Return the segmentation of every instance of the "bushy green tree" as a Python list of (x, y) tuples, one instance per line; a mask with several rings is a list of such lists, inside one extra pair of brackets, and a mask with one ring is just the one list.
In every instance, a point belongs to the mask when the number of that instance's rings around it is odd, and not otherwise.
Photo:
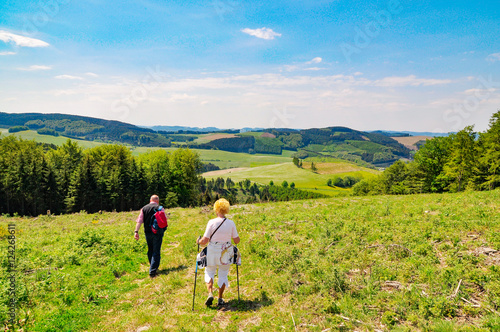
[(489, 128), (486, 132), (480, 135), (480, 140), (481, 144), (479, 148), (479, 163), (478, 168), (480, 169), (481, 175), (478, 182), (481, 189), (485, 189), (492, 190), (500, 186), (500, 109), (490, 118)]
[(332, 182), (333, 186), (340, 187), (344, 187), (344, 182), (342, 178), (340, 177), (336, 177)]
[(425, 144), (417, 151), (414, 157), (416, 163), (422, 173), (423, 186), (422, 189), (423, 192), (443, 192), (447, 185), (441, 176), (444, 166), (447, 162), (451, 152), (451, 145), (452, 141), (450, 137), (437, 137), (432, 139), (427, 140)]
[(467, 127), (455, 134), (451, 135), (452, 144), (450, 157), (447, 162), (443, 167), (444, 175), (451, 179), (451, 184), (447, 187), (452, 191), (457, 191), (459, 192), (464, 189), (472, 178), (477, 157), (477, 153), (475, 141), (476, 134), (473, 130), (473, 126), (467, 126)]
[(170, 157), (170, 168), (171, 172), (170, 174), (171, 192), (174, 192), (178, 198), (178, 204), (183, 207), (194, 206), (196, 205), (198, 196), (197, 187), (199, 173), (202, 168), (202, 163), (198, 154), (188, 149), (178, 149), (173, 152)]

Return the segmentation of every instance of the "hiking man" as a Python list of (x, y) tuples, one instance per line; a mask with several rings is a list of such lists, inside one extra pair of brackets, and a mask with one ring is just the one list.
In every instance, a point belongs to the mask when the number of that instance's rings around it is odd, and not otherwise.
[(144, 224), (144, 231), (146, 240), (148, 247), (148, 253), (147, 251), (148, 259), (150, 264), (149, 275), (152, 278), (156, 277), (157, 275), (161, 257), (161, 247), (164, 233), (164, 229), (159, 229), (156, 234), (152, 232), (151, 223), (154, 215), (159, 207), (159, 197), (156, 195), (152, 195), (150, 199), (150, 203), (146, 205), (142, 208), (136, 221), (136, 225), (134, 233), (134, 237), (137, 241), (139, 238), (139, 230), (142, 224)]

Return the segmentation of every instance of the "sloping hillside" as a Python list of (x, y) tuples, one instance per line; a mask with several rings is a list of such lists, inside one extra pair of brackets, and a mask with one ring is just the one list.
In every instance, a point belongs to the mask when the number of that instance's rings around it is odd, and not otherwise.
[(357, 163), (362, 166), (387, 166), (400, 159), (410, 157), (410, 149), (391, 137), (378, 133), (362, 132), (343, 127), (331, 127), (325, 128), (300, 130), (288, 129), (266, 129), (260, 132), (247, 132), (238, 134), (233, 137), (227, 136), (209, 141), (200, 139), (187, 144), (190, 148), (205, 149), (215, 149), (243, 153), (251, 153), (282, 154), (283, 150), (296, 151), (295, 156), (301, 159), (310, 157), (343, 159)]
[(307, 129), (298, 131), (288, 130), (271, 130), (270, 132), (283, 142), (285, 149), (296, 149), (298, 158), (315, 157), (329, 157), (338, 158), (360, 163), (360, 164), (367, 163), (377, 166), (384, 166), (392, 163), (401, 158), (408, 158), (410, 150), (392, 138), (386, 136), (378, 133), (374, 133), (362, 132), (344, 127), (327, 127), (329, 128)]
[(87, 140), (92, 141), (96, 140), (104, 142), (118, 142), (141, 146), (156, 146), (167, 147), (171, 145), (169, 139), (165, 136), (157, 133), (151, 129), (138, 127), (134, 125), (117, 121), (107, 120), (89, 117), (63, 114), (50, 114), (34, 113), (12, 114), (0, 112), (0, 125), (5, 128), (17, 126), (25, 126), (30, 129), (50, 135), (62, 136)]
[[(292, 202), (233, 206), (228, 216), (235, 221), (241, 240), (239, 247), (243, 257), (239, 270), (240, 302), (236, 268), (231, 266), (230, 286), (225, 293), (226, 306), (205, 308), (206, 290), (203, 280), (203, 270), (198, 270), (194, 312), (192, 306), (195, 275), (196, 238), (205, 231), (206, 222), (215, 215), (209, 208), (172, 209), (168, 230), (164, 238), (159, 276), (153, 280), (148, 277), (145, 241), (141, 230), (139, 242), (133, 239), (133, 231), (138, 212), (41, 216), (37, 218), (0, 218), (0, 251), (8, 253), (7, 224), (15, 225), (16, 236), (18, 325), (14, 330), (39, 331), (355, 331), (498, 331), (500, 327), (500, 254), (499, 191), (455, 194), (334, 198)], [(0, 309), (0, 321), (6, 322), (8, 293), (4, 291)], [(0, 267), (1, 275), (9, 273), (5, 262)], [(5, 277), (0, 282), (3, 289), (10, 287)]]
[(248, 179), (259, 184), (266, 185), (273, 181), (276, 185), (280, 185), (284, 181), (295, 184), (296, 188), (315, 192), (328, 195), (335, 195), (344, 189), (328, 187), (327, 181), (336, 177), (348, 175), (359, 178), (367, 178), (372, 177), (380, 172), (357, 166), (350, 163), (339, 162), (335, 163), (316, 163), (317, 172), (310, 171), (310, 165), (305, 165), (302, 169), (297, 167), (291, 163), (286, 163), (256, 167), (225, 170), (228, 172), (223, 174), (219, 171), (204, 173), (203, 176), (208, 179), (214, 179), (219, 177), (228, 178), (236, 182), (243, 181)]
[(302, 159), (310, 157), (342, 159), (357, 163), (361, 166), (387, 166), (402, 158), (410, 158), (410, 149), (396, 140), (381, 133), (363, 132), (344, 127), (315, 128), (302, 130), (286, 129), (268, 129), (258, 132), (250, 132), (240, 133), (236, 130), (208, 135), (166, 132), (156, 132), (151, 129), (139, 127), (126, 123), (73, 115), (29, 113), (25, 114), (16, 114), (0, 113), (0, 126), (5, 128), (19, 126), (23, 126), (27, 129), (36, 130), (39, 134), (61, 136), (99, 142), (119, 142), (137, 146), (155, 147), (170, 147), (173, 141), (176, 147), (188, 147), (196, 149), (215, 150), (253, 154), (267, 154), (282, 155), (284, 150), (296, 152), (295, 156)]

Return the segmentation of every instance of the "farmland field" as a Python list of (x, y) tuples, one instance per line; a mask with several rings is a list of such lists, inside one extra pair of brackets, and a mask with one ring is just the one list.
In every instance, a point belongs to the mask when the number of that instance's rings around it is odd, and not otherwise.
[[(211, 150), (193, 149), (200, 155), (201, 161), (212, 163), (222, 168), (249, 167), (254, 167), (279, 163), (289, 162), (294, 151), (283, 151), (282, 155), (260, 154), (252, 154), (238, 153), (216, 150)], [(40, 135), (33, 131), (23, 131), (12, 134), (8, 133), (8, 129), (0, 129), (0, 135), (15, 135), (23, 139), (30, 140), (34, 140), (37, 142), (61, 145), (65, 143), (68, 138), (61, 136)], [(164, 149), (168, 151), (176, 150), (178, 148), (162, 148), (140, 147), (130, 147), (134, 156), (144, 153), (148, 151), (153, 151), (159, 149)], [(99, 142), (80, 140), (73, 140), (85, 149), (104, 144)]]
[[(142, 232), (138, 243), (132, 237), (137, 212), (40, 216), (36, 218), (0, 217), (0, 238), (7, 239), (7, 224), (16, 225), (16, 276), (19, 328), (25, 331), (199, 331), (219, 330), (236, 331), (387, 331), (498, 331), (500, 327), (500, 190), (489, 192), (471, 192), (457, 194), (328, 198), (316, 200), (234, 206), (228, 216), (235, 221), (242, 241), (239, 247), (244, 261), (239, 270), (241, 301), (238, 300), (235, 266), (230, 272), (230, 287), (225, 294), (227, 305), (221, 308), (204, 306), (203, 270), (198, 274), (194, 313), (191, 311), (197, 236), (203, 233), (207, 220), (214, 216), (207, 208), (172, 209), (169, 227), (164, 239), (159, 277), (149, 280), (145, 243)], [(7, 293), (3, 291), (0, 313), (2, 321), (6, 321)], [(1, 251), (7, 252), (7, 241), (0, 241)], [(6, 264), (3, 258), (2, 275), (7, 275)], [(2, 278), (2, 288), (7, 289), (7, 280)]]
[(230, 138), (237, 137), (236, 135), (232, 134), (216, 133), (218, 134), (207, 134), (201, 135), (194, 141), (197, 143), (206, 143), (217, 139), (226, 138)]
[[(223, 169), (229, 168), (246, 167), (254, 167), (279, 163), (290, 162), (294, 151), (283, 151), (282, 155), (260, 154), (253, 154), (239, 153), (216, 150), (193, 149), (200, 157), (202, 162), (209, 162), (214, 164)], [(132, 151), (133, 155), (138, 155), (150, 151), (155, 150), (160, 148), (135, 147)], [(167, 151), (172, 151), (177, 148), (166, 148)]]
[[(0, 134), (4, 136), (14, 135), (23, 139), (28, 140), (34, 140), (37, 142), (58, 145), (58, 146), (64, 144), (68, 139), (67, 137), (61, 136), (41, 135), (36, 132), (31, 130), (18, 132), (14, 133), (9, 133), (7, 129), (0, 129)], [(78, 143), (81, 147), (86, 148), (90, 148), (104, 144), (99, 142), (89, 141), (84, 140), (72, 139), (74, 141)]]
[(412, 136), (408, 137), (391, 137), (408, 148), (412, 150), (418, 150), (418, 149), (415, 144), (420, 141), (426, 141), (427, 139), (431, 139), (434, 137), (426, 136)]
[(204, 174), (205, 178), (210, 179), (220, 177), (226, 178), (228, 177), (235, 182), (237, 182), (248, 179), (259, 184), (266, 185), (271, 181), (278, 185), (285, 181), (289, 183), (295, 182), (296, 188), (320, 193), (328, 195), (336, 195), (342, 192), (349, 192), (345, 189), (327, 187), (327, 180), (340, 175), (348, 175), (363, 178), (372, 177), (380, 172), (373, 170), (357, 166), (347, 162), (327, 163), (317, 163), (317, 173), (310, 171), (310, 163), (304, 162), (304, 168), (298, 168), (290, 162), (287, 163), (277, 164), (246, 169), (235, 170), (223, 175), (211, 172)]

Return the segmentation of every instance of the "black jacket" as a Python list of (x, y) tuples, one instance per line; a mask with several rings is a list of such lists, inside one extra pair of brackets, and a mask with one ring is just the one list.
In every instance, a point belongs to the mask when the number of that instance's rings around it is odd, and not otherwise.
[(151, 227), (152, 225), (152, 218), (156, 212), (155, 209), (156, 209), (160, 206), (156, 203), (149, 203), (142, 208), (144, 225), (144, 229), (145, 233), (152, 233)]

